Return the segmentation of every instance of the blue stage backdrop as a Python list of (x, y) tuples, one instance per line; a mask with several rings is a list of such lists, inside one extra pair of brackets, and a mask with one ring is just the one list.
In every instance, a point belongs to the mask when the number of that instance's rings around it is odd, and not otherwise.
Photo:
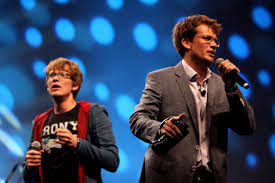
[[(249, 83), (251, 87), (247, 90), (243, 90), (244, 94), (254, 108), (257, 122), (257, 130), (253, 136), (239, 136), (230, 131), (229, 135), (228, 154), (229, 165), (228, 183), (244, 183), (274, 182), (275, 156), (275, 93), (274, 89), (275, 71), (275, 37), (274, 22), (275, 2), (271, 0), (160, 0), (0, 0), (0, 7), (0, 153), (0, 183), (4, 182), (14, 165), (19, 164), (10, 181), (14, 183), (23, 182), (21, 173), (23, 160), (28, 144), (33, 119), (36, 114), (43, 112), (53, 105), (45, 86), (45, 75), (42, 70), (50, 60), (59, 57), (64, 57), (74, 60), (79, 64), (84, 75), (84, 83), (77, 98), (104, 105), (107, 109), (112, 120), (115, 137), (119, 148), (120, 164), (116, 173), (103, 172), (103, 180), (107, 183), (133, 183), (138, 181), (144, 154), (148, 145), (132, 135), (129, 129), (128, 119), (141, 96), (145, 79), (147, 73), (160, 68), (176, 65), (181, 59), (177, 54), (172, 43), (172, 28), (179, 21), (190, 15), (197, 14), (204, 14), (216, 19), (223, 25), (224, 29), (220, 36), (221, 46), (218, 50), (216, 57), (228, 58), (240, 68), (241, 74)], [(214, 72), (218, 70), (213, 66)]]

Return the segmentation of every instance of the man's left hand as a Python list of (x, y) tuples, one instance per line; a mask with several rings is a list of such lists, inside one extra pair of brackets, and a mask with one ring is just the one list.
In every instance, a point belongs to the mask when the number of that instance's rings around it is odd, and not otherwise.
[(71, 133), (68, 129), (63, 129), (57, 128), (55, 132), (57, 136), (58, 140), (57, 143), (61, 143), (60, 144), (76, 148), (77, 146), (77, 137)]
[(234, 87), (234, 86), (236, 82), (236, 80), (232, 79), (234, 78), (231, 78), (229, 73), (233, 71), (234, 70), (238, 71), (237, 72), (238, 75), (240, 72), (239, 68), (237, 67), (227, 59), (226, 60), (220, 63), (218, 68), (220, 75), (222, 78), (224, 82), (226, 87), (230, 88)]

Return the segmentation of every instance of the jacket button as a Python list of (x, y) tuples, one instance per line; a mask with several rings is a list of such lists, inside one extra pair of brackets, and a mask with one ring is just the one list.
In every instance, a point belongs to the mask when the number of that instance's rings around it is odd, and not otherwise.
[(196, 166), (192, 166), (192, 171), (195, 171), (196, 170)]
[(198, 151), (200, 148), (199, 144), (198, 146), (197, 144), (195, 147), (195, 151), (196, 149)]

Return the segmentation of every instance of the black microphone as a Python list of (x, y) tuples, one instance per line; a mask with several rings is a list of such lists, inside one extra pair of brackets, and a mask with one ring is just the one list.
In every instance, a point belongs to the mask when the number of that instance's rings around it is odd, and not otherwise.
[[(239, 85), (246, 89), (250, 88), (249, 87), (248, 83), (237, 73), (237, 70), (233, 70), (229, 73), (229, 77), (236, 81)], [(226, 61), (222, 58), (217, 58), (215, 62), (215, 64), (217, 67), (224, 61)]]
[[(159, 138), (150, 143), (152, 143), (152, 148), (155, 152), (160, 153), (166, 152), (167, 151), (172, 147), (175, 145), (181, 140), (189, 133), (189, 129), (187, 124), (186, 124), (182, 121), (176, 121), (174, 123), (180, 131), (182, 134), (183, 135), (179, 138), (170, 139), (167, 135), (163, 135)], [(164, 121), (167, 120), (166, 118)]]
[[(39, 173), (39, 167), (30, 167), (32, 171), (32, 182), (35, 183), (40, 183), (41, 181)], [(33, 141), (31, 144), (31, 149), (36, 150), (38, 151), (42, 149), (41, 146), (40, 142), (38, 141)]]

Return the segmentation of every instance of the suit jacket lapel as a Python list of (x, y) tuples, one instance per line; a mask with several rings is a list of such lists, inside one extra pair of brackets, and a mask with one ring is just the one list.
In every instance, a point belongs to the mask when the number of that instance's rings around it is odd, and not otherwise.
[(197, 112), (194, 98), (188, 82), (187, 77), (183, 69), (182, 63), (180, 62), (175, 66), (175, 70), (176, 80), (178, 85), (180, 89), (188, 107), (188, 110), (191, 116), (191, 118), (196, 128), (197, 134), (199, 131), (198, 132), (197, 116)]

